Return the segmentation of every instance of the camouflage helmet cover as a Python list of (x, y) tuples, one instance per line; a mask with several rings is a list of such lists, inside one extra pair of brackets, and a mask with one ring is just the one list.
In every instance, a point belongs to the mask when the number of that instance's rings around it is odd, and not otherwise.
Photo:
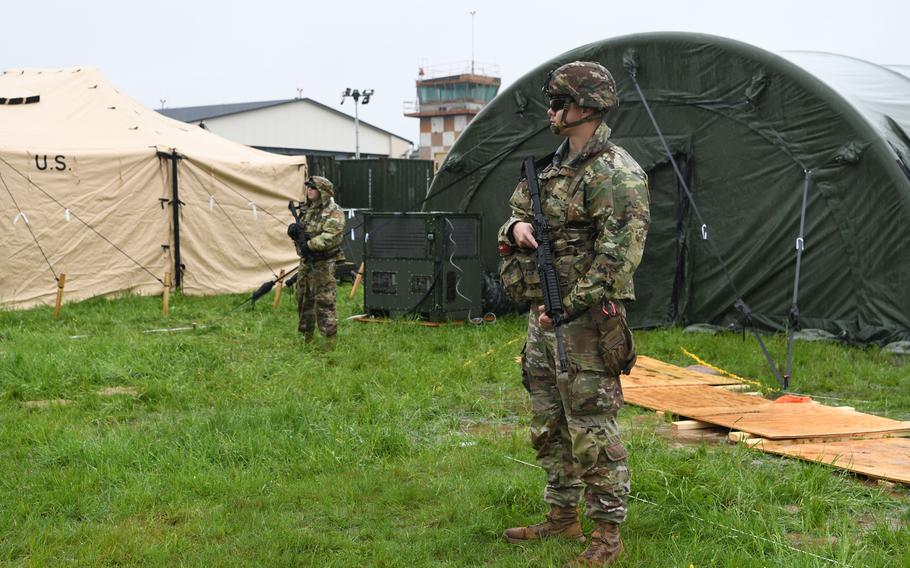
[(332, 197), (334, 194), (334, 184), (328, 179), (321, 176), (311, 176), (306, 179), (305, 186), (308, 188), (316, 189), (324, 197)]
[(550, 72), (543, 90), (548, 98), (564, 95), (570, 96), (578, 106), (606, 111), (618, 105), (619, 100), (616, 94), (616, 84), (610, 72), (601, 64), (594, 62), (575, 61), (561, 66)]

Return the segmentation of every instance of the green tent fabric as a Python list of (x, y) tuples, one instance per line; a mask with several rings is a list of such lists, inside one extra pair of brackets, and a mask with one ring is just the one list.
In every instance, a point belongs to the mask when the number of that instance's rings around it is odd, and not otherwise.
[[(696, 323), (723, 325), (741, 322), (734, 285), (753, 312), (755, 325), (769, 329), (784, 329), (792, 302), (805, 174), (810, 170), (798, 302), (801, 327), (823, 329), (849, 340), (882, 342), (910, 338), (910, 106), (910, 79), (895, 70), (832, 54), (796, 52), (781, 56), (729, 39), (692, 33), (654, 33), (625, 36), (587, 45), (557, 56), (524, 75), (480, 112), (457, 141), (430, 188), (426, 209), (484, 213), (484, 270), (495, 274), (498, 262), (494, 234), (508, 214), (507, 201), (517, 182), (523, 157), (549, 155), (561, 140), (549, 132), (541, 86), (550, 70), (573, 59), (603, 62), (617, 80), (621, 104), (607, 116), (615, 142), (626, 148), (648, 172), (651, 191), (652, 223), (643, 260), (635, 279), (637, 300), (630, 308), (631, 323), (638, 327)], [(637, 80), (707, 226), (698, 221), (630, 77), (624, 62), (635, 65)], [(733, 287), (724, 275), (724, 269), (703, 237), (707, 233), (731, 275)]]

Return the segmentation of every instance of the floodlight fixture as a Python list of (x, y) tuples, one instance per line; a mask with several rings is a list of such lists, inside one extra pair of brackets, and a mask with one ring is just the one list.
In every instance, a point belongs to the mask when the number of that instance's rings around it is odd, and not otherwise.
[(360, 159), (359, 142), (359, 104), (368, 104), (372, 95), (374, 94), (374, 89), (367, 89), (357, 90), (359, 89), (346, 88), (342, 93), (341, 105), (343, 105), (345, 99), (349, 97), (353, 99), (355, 104), (355, 159)]

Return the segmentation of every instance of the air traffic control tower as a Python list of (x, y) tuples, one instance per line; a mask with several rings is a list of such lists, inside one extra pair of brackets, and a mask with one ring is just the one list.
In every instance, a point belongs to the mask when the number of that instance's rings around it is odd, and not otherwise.
[(404, 116), (420, 118), (419, 158), (424, 159), (433, 159), (437, 171), (458, 137), (472, 119), (498, 92), (501, 83), (496, 66), (486, 64), (482, 67), (476, 61), (425, 69), (420, 67), (416, 84), (418, 101), (405, 102)]

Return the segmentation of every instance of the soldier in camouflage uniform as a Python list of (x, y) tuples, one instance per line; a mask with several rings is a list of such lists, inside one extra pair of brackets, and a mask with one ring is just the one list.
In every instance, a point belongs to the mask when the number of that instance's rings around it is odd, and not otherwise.
[(560, 374), (555, 360), (556, 342), (550, 318), (545, 314), (536, 266), (531, 203), (527, 181), (522, 179), (511, 198), (512, 217), (500, 228), (501, 273), (506, 290), (518, 301), (531, 301), (527, 340), (522, 359), (522, 377), (532, 403), (531, 441), (548, 479), (544, 499), (551, 507), (545, 521), (535, 525), (508, 529), (503, 536), (514, 543), (552, 536), (585, 542), (578, 518), (578, 502), (583, 495), (586, 513), (596, 524), (588, 548), (567, 566), (600, 566), (610, 564), (623, 552), (618, 526), (625, 521), (630, 481), (626, 450), (621, 441), (616, 414), (624, 402), (618, 375), (629, 372), (635, 360), (634, 344), (621, 301), (634, 300), (632, 276), (641, 259), (650, 218), (647, 177), (627, 151), (609, 142), (610, 130), (602, 117), (618, 103), (613, 77), (602, 65), (590, 62), (572, 62), (553, 70), (543, 88), (550, 104), (548, 114), (554, 133), (567, 137), (538, 176), (543, 214), (547, 217), (567, 320), (562, 328), (569, 361), (569, 370)]
[(310, 176), (305, 183), (306, 206), (300, 222), (291, 223), (288, 228), (288, 236), (294, 240), (298, 255), (301, 257), (296, 287), (299, 317), (298, 330), (309, 344), (313, 339), (316, 324), (327, 339), (329, 346), (334, 343), (337, 332), (335, 262), (344, 259), (340, 246), (342, 242), (345, 223), (343, 211), (333, 200), (334, 186), (328, 179), (318, 176)]

